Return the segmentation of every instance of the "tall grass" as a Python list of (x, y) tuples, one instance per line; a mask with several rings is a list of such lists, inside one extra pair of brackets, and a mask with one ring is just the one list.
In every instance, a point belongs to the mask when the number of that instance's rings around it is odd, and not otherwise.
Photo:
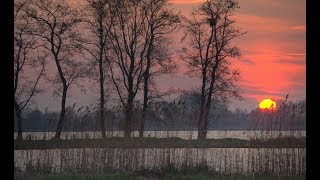
[(39, 150), (15, 150), (15, 167), (17, 171), (26, 171), (33, 170), (37, 172), (66, 173), (96, 173), (120, 171), (131, 172), (148, 169), (149, 170), (155, 170), (160, 172), (172, 168), (181, 171), (188, 169), (194, 170), (201, 167), (206, 172), (229, 174), (247, 174), (251, 175), (258, 174), (283, 175), (304, 175), (306, 162), (305, 157), (306, 153), (305, 149), (293, 148), (202, 148), (204, 149), (194, 148), (164, 149), (117, 149), (95, 148), (81, 148), (77, 149), (61, 149)]
[[(294, 102), (288, 101), (287, 96), (285, 100), (278, 101), (276, 110), (263, 110), (257, 109), (251, 112), (249, 116), (251, 123), (251, 131), (257, 132), (254, 137), (249, 138), (255, 142), (259, 142), (256, 140), (270, 139), (274, 139), (273, 143), (277, 143), (286, 136), (287, 141), (284, 143), (289, 143), (294, 146), (295, 142), (290, 140), (296, 138), (305, 138), (305, 134), (299, 129), (303, 126), (301, 123), (305, 122), (306, 110), (306, 101)], [(256, 155), (251, 156), (252, 168), (260, 172), (287, 175), (304, 175), (306, 168), (305, 149), (283, 148), (279, 149), (271, 148), (266, 150), (256, 149), (250, 149), (249, 153), (252, 153)], [(258, 129), (261, 131), (253, 131)]]

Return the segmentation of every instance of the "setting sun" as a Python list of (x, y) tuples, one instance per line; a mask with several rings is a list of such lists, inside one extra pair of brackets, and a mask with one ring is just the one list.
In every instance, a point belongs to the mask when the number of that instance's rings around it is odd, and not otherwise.
[(261, 109), (265, 109), (274, 110), (276, 107), (276, 102), (272, 101), (274, 100), (269, 99), (265, 99), (261, 101), (259, 105), (260, 110)]

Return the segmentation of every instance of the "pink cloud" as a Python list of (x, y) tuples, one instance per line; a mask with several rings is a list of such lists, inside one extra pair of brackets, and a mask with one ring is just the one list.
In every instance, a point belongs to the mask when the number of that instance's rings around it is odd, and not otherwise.
[(306, 30), (306, 26), (304, 25), (297, 25), (299, 26), (294, 26), (290, 28), (293, 30), (305, 32)]

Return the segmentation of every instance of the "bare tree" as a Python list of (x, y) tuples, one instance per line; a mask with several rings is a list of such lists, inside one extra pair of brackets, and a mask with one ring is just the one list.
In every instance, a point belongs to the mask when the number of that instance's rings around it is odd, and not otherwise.
[(61, 0), (30, 0), (30, 4), (25, 11), (29, 18), (33, 20), (32, 24), (34, 28), (29, 32), (33, 35), (41, 39), (41, 48), (43, 48), (50, 53), (57, 69), (58, 73), (51, 81), (54, 85), (57, 85), (57, 92), (61, 97), (61, 110), (58, 124), (54, 138), (59, 140), (61, 134), (63, 125), (66, 108), (66, 102), (67, 92), (71, 84), (76, 84), (78, 79), (83, 76), (85, 70), (82, 65), (81, 61), (73, 59), (79, 52), (79, 45), (76, 40), (79, 34), (76, 30), (77, 26), (81, 21), (76, 10), (71, 8), (67, 1)]
[[(15, 1), (14, 4), (14, 63), (14, 109), (17, 119), (18, 131), (18, 135), (17, 139), (22, 140), (22, 120), (21, 113), (29, 103), (32, 98), (39, 93), (43, 91), (37, 87), (40, 79), (44, 75), (45, 69), (45, 64), (46, 54), (42, 52), (36, 50), (37, 44), (38, 39), (34, 36), (28, 33), (30, 29), (30, 23), (23, 10), (27, 5), (27, 1)], [(30, 76), (35, 76), (35, 78), (30, 78)]]
[[(179, 16), (170, 9), (168, 1), (162, 0), (142, 1), (132, 0), (134, 1), (115, 1), (114, 24), (110, 31), (113, 48), (113, 53), (107, 60), (109, 67), (112, 81), (115, 86), (121, 102), (125, 109), (126, 118), (124, 127), (125, 137), (129, 137), (132, 130), (132, 110), (134, 105), (134, 101), (139, 89), (141, 89), (142, 82), (144, 82), (144, 101), (142, 117), (142, 121), (140, 121), (140, 136), (143, 136), (144, 123), (148, 100), (148, 93), (149, 89), (148, 85), (152, 73), (155, 75), (171, 70), (175, 67), (168, 57), (170, 53), (166, 53), (166, 42), (170, 42), (165, 40), (166, 36), (176, 29), (179, 22)], [(161, 65), (155, 68), (156, 64)], [(154, 70), (151, 73), (152, 66)]]
[[(180, 18), (179, 13), (175, 13), (170, 7), (170, 4), (168, 0), (147, 0), (142, 2), (142, 12), (144, 13), (142, 18), (146, 19), (145, 41), (146, 51), (144, 66), (145, 66), (143, 76), (144, 83), (143, 92), (143, 100), (142, 117), (140, 122), (139, 133), (139, 137), (143, 137), (143, 133), (144, 129), (149, 97), (148, 93), (150, 89), (149, 85), (150, 77), (153, 73), (153, 76), (161, 74), (166, 74), (172, 72), (176, 67), (171, 58), (169, 53), (170, 41), (167, 36), (178, 29), (180, 22)], [(153, 72), (151, 71), (153, 68)]]
[(183, 52), (184, 52), (183, 58), (186, 59), (190, 74), (196, 75), (202, 79), (201, 84), (201, 93), (200, 110), (198, 122), (198, 139), (206, 139), (208, 120), (208, 116), (213, 96), (216, 98), (224, 98), (232, 96), (239, 97), (238, 89), (234, 82), (238, 80), (240, 74), (238, 70), (232, 70), (230, 66), (231, 60), (240, 56), (240, 51), (238, 47), (231, 45), (231, 41), (235, 38), (244, 34), (238, 29), (234, 27), (236, 21), (231, 19), (234, 11), (239, 8), (237, 0), (208, 0), (202, 4), (198, 10), (193, 12), (193, 19), (186, 19), (185, 31), (187, 35), (183, 38), (188, 38), (191, 50), (184, 48)]
[(106, 138), (105, 125), (104, 117), (105, 101), (105, 90), (104, 86), (105, 80), (105, 69), (106, 71), (105, 62), (105, 54), (109, 52), (107, 52), (107, 47), (110, 36), (109, 33), (113, 23), (112, 6), (111, 1), (103, 0), (87, 0), (87, 5), (85, 9), (85, 21), (87, 26), (90, 31), (89, 37), (82, 41), (83, 45), (84, 45), (83, 49), (87, 51), (91, 56), (94, 61), (93, 63), (96, 67), (96, 61), (98, 64), (99, 79), (100, 89), (100, 108), (99, 115), (100, 125), (102, 136), (102, 138)]
[(114, 7), (114, 24), (111, 29), (110, 33), (112, 41), (112, 53), (110, 56), (106, 56), (108, 65), (110, 70), (110, 77), (115, 87), (121, 103), (123, 105), (125, 112), (125, 116), (124, 133), (125, 137), (130, 137), (132, 130), (132, 116), (134, 101), (141, 84), (143, 76), (143, 57), (147, 47), (143, 41), (145, 28), (146, 19), (140, 18), (144, 15), (141, 10), (141, 2), (136, 0), (126, 0), (122, 1), (115, 1)]

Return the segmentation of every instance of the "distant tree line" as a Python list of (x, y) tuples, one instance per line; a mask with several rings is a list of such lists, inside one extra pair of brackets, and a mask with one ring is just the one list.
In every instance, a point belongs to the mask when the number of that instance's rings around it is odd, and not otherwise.
[[(280, 103), (278, 111), (266, 113), (261, 113), (261, 110), (255, 109), (249, 112), (239, 109), (232, 111), (229, 110), (227, 104), (219, 102), (217, 108), (212, 108), (209, 118), (208, 125), (208, 130), (240, 130), (244, 131), (249, 130), (279, 131), (288, 130), (306, 130), (306, 118), (305, 101), (293, 102), (287, 102), (282, 101), (286, 105)], [(145, 130), (152, 131), (197, 131), (197, 122), (193, 119), (199, 115), (195, 108), (200, 105), (200, 95), (195, 93), (188, 92), (181, 95), (173, 101), (162, 101), (153, 105), (148, 109), (147, 114), (148, 119), (146, 121)], [(63, 131), (96, 131), (100, 130), (99, 118), (99, 109), (94, 106), (90, 106), (77, 108), (74, 105), (67, 108), (65, 125), (63, 127)], [(58, 122), (59, 112), (43, 112), (36, 108), (27, 110), (22, 116), (24, 123), (22, 127), (23, 131), (45, 131), (54, 132)], [(122, 125), (124, 122), (124, 114), (120, 107), (113, 107), (104, 112), (107, 120), (105, 126), (106, 131), (123, 131)], [(133, 123), (132, 130), (139, 131), (139, 124), (141, 108), (134, 108), (133, 112)], [(17, 131), (17, 120), (15, 117), (15, 131)], [(280, 116), (286, 116), (281, 121), (279, 120)]]

